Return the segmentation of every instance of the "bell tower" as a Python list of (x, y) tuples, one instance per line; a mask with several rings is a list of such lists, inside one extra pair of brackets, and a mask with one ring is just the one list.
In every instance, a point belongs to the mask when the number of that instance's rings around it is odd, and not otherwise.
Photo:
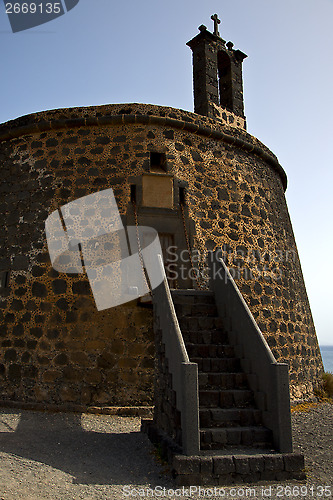
[(234, 50), (234, 43), (225, 41), (221, 38), (218, 27), (221, 22), (216, 13), (210, 17), (214, 22), (214, 33), (209, 32), (206, 26), (202, 25), (198, 28), (200, 33), (187, 43), (193, 53), (194, 109), (195, 113), (212, 118), (219, 118), (223, 109), (227, 110), (244, 119), (243, 79), (242, 76), (242, 62), (248, 56), (239, 50)]

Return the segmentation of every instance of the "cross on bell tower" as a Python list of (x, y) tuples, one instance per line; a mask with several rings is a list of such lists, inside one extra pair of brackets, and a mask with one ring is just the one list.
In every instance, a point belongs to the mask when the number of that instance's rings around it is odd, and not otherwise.
[(215, 14), (211, 16), (211, 18), (214, 22), (214, 35), (220, 37), (219, 30), (218, 31), (218, 26), (221, 22), (217, 14)]
[(187, 43), (193, 53), (194, 108), (195, 113), (214, 118), (219, 119), (224, 109), (230, 111), (234, 114), (245, 119), (244, 113), (243, 90), (242, 67), (243, 60), (248, 56), (239, 50), (234, 50), (232, 41), (227, 43), (220, 35), (218, 27), (221, 22), (217, 14), (210, 16), (214, 23), (214, 33), (209, 32), (206, 26), (202, 25), (199, 28), (200, 33)]

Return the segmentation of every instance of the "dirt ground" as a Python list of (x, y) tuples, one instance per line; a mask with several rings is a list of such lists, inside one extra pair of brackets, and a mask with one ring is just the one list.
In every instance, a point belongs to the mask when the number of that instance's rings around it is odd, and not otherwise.
[(119, 500), (126, 498), (194, 498), (256, 498), (260, 499), (279, 498), (332, 498), (333, 488), (333, 405), (324, 403), (304, 411), (297, 411), (292, 414), (294, 443), (294, 449), (305, 454), (308, 479), (304, 482), (292, 482), (276, 484), (264, 483), (256, 485), (236, 485), (232, 487), (222, 487), (218, 491), (207, 487), (200, 491), (187, 488), (183, 491), (178, 491), (166, 467), (159, 463), (155, 451), (145, 435), (140, 432), (140, 418), (135, 418), (88, 414), (54, 413), (0, 409), (0, 500), (25, 500), (48, 499), (56, 500), (99, 499)]

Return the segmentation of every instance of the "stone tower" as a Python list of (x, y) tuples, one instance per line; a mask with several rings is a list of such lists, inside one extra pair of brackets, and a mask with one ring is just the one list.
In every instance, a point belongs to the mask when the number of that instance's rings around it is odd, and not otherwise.
[(199, 26), (200, 34), (187, 43), (193, 52), (194, 92), (194, 109), (195, 113), (212, 118), (219, 118), (225, 109), (231, 111), (238, 117), (245, 119), (244, 112), (242, 66), (243, 60), (248, 56), (239, 50), (234, 50), (232, 41), (227, 43), (220, 36), (218, 29), (218, 25), (219, 21), (216, 15), (212, 16), (215, 25), (214, 34), (210, 33), (204, 25)]
[(172, 108), (145, 104), (121, 104), (52, 110), (21, 117), (0, 126), (1, 194), (0, 204), (3, 226), (1, 238), (0, 273), (1, 399), (81, 408), (89, 405), (138, 405), (151, 403), (154, 366), (154, 340), (151, 308), (141, 301), (133, 301), (109, 310), (97, 311), (86, 275), (64, 275), (52, 269), (45, 237), (45, 220), (50, 213), (73, 200), (112, 187), (124, 225), (138, 224), (153, 227), (159, 232), (171, 288), (209, 288), (209, 282), (204, 270), (207, 251), (220, 248), (239, 288), (277, 360), (289, 363), (292, 399), (307, 398), (318, 384), (323, 367), (284, 193), (287, 183), (286, 175), (274, 154), (257, 139), (246, 132), (242, 87), (242, 63), (246, 55), (219, 37), (217, 17), (213, 34), (201, 25), (199, 34), (188, 43), (193, 52), (195, 113)]

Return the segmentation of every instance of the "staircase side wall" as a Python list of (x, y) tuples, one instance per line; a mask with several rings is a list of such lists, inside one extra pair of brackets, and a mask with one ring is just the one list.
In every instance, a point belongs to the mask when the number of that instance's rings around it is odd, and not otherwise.
[(173, 440), (180, 446), (182, 446), (181, 417), (181, 413), (176, 406), (176, 393), (172, 388), (172, 376), (169, 371), (168, 362), (165, 356), (165, 347), (162, 341), (161, 329), (156, 328), (155, 340), (156, 342), (156, 366), (154, 408), (154, 423), (156, 427), (163, 432)]
[(211, 285), (214, 292), (216, 304), (219, 314), (228, 323), (229, 338), (239, 356), (243, 370), (248, 375), (249, 385), (253, 391), (258, 408), (262, 411), (264, 425), (272, 431), (274, 444), (277, 450), (281, 452), (292, 452), (292, 439), (288, 368), (286, 364), (277, 363), (269, 347), (236, 285), (222, 259), (218, 259), (219, 251), (210, 254), (210, 269), (212, 277)]

